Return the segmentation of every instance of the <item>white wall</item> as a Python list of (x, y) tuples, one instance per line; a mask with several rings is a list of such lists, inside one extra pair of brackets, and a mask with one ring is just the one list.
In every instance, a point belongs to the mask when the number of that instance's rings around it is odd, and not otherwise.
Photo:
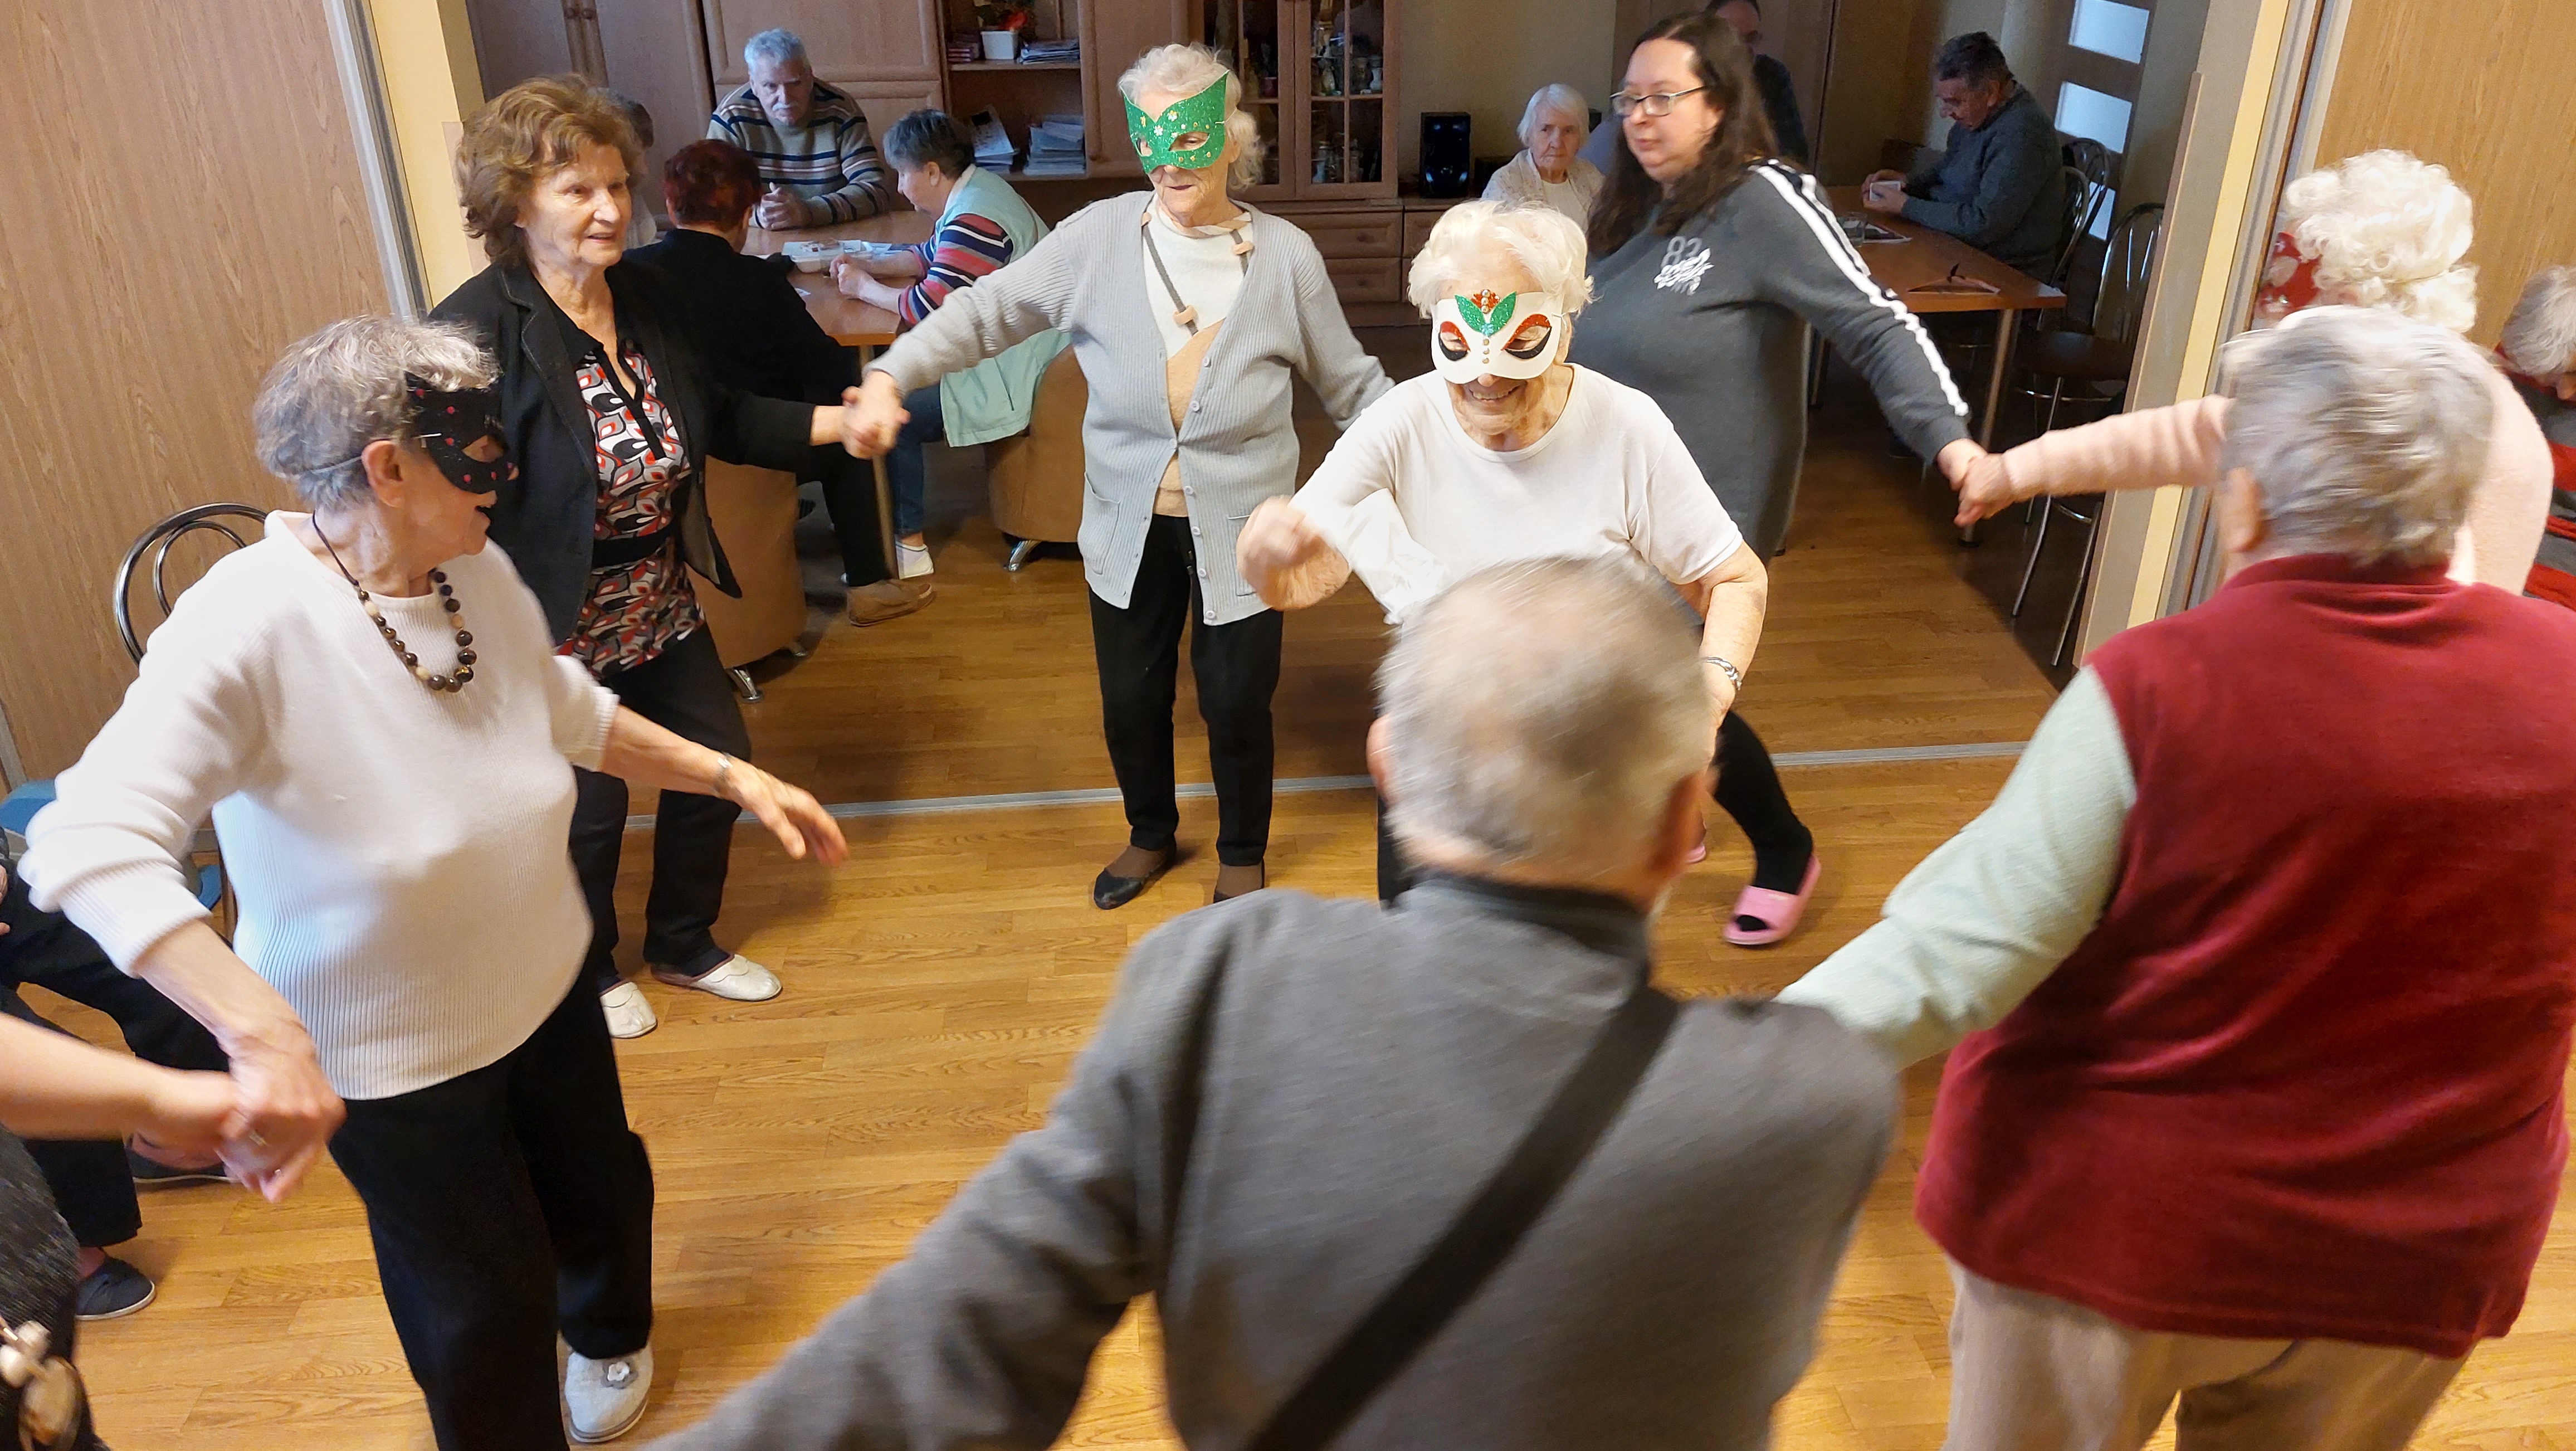
[(2197, 70), (2210, 0), (2157, 0), (2148, 33), (2140, 94), (2136, 103), (2118, 203), (2123, 212), (2140, 202), (2168, 200), (2170, 178), (2191, 80)]
[(1615, 15), (1612, 0), (1419, 0), (1400, 9), (1397, 22), (1404, 91), (1399, 171), (1417, 175), (1421, 112), (1462, 110), (1471, 112), (1473, 149), (1476, 155), (1509, 156), (1520, 148), (1514, 132), (1530, 94), (1543, 85), (1559, 81), (1580, 90), (1594, 109), (1604, 108), (1611, 89)]

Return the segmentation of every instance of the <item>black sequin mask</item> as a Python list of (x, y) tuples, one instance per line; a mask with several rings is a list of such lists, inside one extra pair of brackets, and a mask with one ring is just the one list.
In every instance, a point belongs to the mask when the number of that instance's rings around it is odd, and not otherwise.
[[(509, 457), (496, 415), (497, 389), (490, 387), (472, 390), (446, 391), (435, 389), (417, 377), (406, 374), (405, 387), (414, 409), (414, 427), (423, 447), (451, 483), (468, 494), (494, 493), (516, 478), (516, 467)], [(502, 445), (500, 454), (489, 460), (477, 459), (465, 450), (486, 438)]]

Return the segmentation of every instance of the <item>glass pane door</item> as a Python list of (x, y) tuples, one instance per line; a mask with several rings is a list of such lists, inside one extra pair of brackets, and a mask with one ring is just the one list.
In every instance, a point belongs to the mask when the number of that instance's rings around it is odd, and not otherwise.
[(1309, 187), (1376, 184), (1382, 179), (1386, 120), (1385, 38), (1387, 33), (1386, 0), (1311, 0), (1311, 22), (1306, 40), (1307, 62), (1311, 74), (1304, 179)]
[(1280, 35), (1282, 6), (1279, 0), (1206, 0), (1203, 21), (1207, 43), (1234, 68), (1246, 87), (1242, 105), (1258, 124), (1265, 149), (1260, 187), (1277, 187), (1283, 177), (1283, 108)]

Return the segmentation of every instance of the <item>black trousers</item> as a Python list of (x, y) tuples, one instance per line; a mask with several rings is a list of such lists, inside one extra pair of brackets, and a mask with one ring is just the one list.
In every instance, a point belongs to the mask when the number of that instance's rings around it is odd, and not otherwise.
[(554, 1343), (558, 1331), (575, 1352), (601, 1359), (634, 1353), (650, 1340), (653, 1185), (644, 1143), (628, 1127), (612, 1046), (596, 996), (580, 981), (524, 1044), (490, 1066), (392, 1098), (351, 1101), (330, 1151), (365, 1206), (385, 1299), (442, 1451), (563, 1451)]
[[(1716, 758), (1716, 801), (1743, 829), (1757, 857), (1752, 885), (1792, 893), (1798, 889), (1813, 848), (1813, 838), (1788, 801), (1766, 747), (1751, 727), (1731, 711), (1720, 724)], [(1385, 801), (1378, 801), (1378, 885), (1381, 901), (1390, 903), (1412, 885), (1413, 874), (1385, 822)]]
[[(0, 920), (9, 930), (0, 936), (0, 1012), (51, 1029), (15, 992), (29, 982), (110, 1016), (137, 1057), (169, 1068), (223, 1072), (229, 1063), (210, 1033), (151, 985), (119, 971), (90, 937), (59, 914), (40, 911), (32, 904), (25, 884), (12, 873), (0, 898)], [(140, 1209), (122, 1141), (29, 1141), (27, 1148), (44, 1174), (63, 1217), (81, 1246), (97, 1248), (120, 1244), (140, 1233)]]
[[(654, 872), (646, 909), (645, 961), (694, 976), (720, 965), (729, 954), (716, 944), (712, 929), (721, 910), (737, 807), (721, 798), (668, 791), (661, 793), (654, 836)], [(683, 737), (742, 760), (749, 760), (749, 736), (711, 636), (701, 628), (647, 663), (600, 677), (627, 708)], [(594, 993), (607, 991), (618, 979), (614, 953), (619, 940), (614, 893), (631, 793), (622, 778), (577, 770), (577, 796), (569, 846), (595, 928), (584, 972)]]
[(1284, 620), (1270, 609), (1228, 625), (1205, 625), (1190, 523), (1186, 518), (1155, 516), (1128, 603), (1123, 610), (1092, 594), (1090, 602), (1106, 742), (1131, 828), (1131, 845), (1157, 852), (1173, 846), (1178, 823), (1172, 726), (1180, 639), (1185, 624), (1191, 632), (1190, 656), (1201, 715), (1207, 726), (1212, 778), (1219, 804), (1218, 857), (1224, 865), (1253, 866), (1263, 863), (1269, 834), (1275, 749), (1271, 704), (1279, 678)]
[(886, 545), (878, 509), (874, 467), (868, 460), (854, 457), (838, 446), (815, 449), (816, 467), (841, 556), (844, 585), (855, 588), (882, 582), (891, 577), (886, 558)]

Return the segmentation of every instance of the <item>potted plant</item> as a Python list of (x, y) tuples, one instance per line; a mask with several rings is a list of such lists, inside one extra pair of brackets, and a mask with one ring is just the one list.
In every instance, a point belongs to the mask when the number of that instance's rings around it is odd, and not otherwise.
[(989, 61), (1004, 62), (1013, 60), (1017, 54), (1020, 34), (1030, 23), (1033, 14), (1025, 0), (977, 0), (976, 13), (985, 55)]

